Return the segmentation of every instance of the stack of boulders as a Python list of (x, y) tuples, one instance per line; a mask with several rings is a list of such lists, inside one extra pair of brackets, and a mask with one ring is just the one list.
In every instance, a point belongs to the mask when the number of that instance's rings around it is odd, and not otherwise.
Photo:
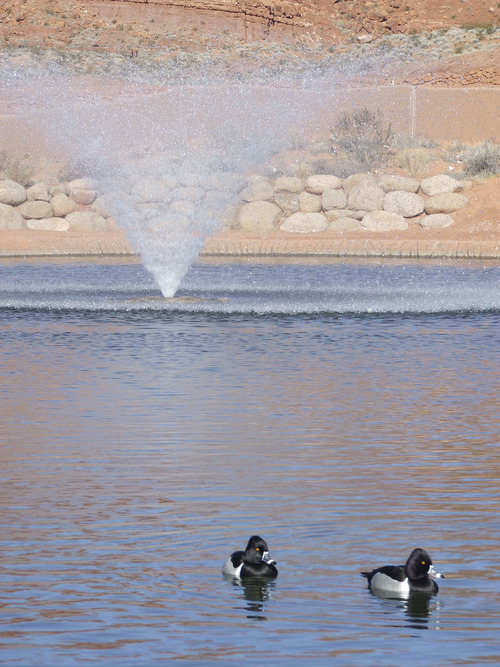
[[(141, 178), (127, 184), (121, 201), (147, 212), (149, 207), (160, 201), (163, 207), (182, 212), (187, 218), (209, 208), (212, 199), (217, 203), (216, 190), (229, 190), (237, 203), (229, 207), (222, 222), (226, 229), (265, 233), (280, 231), (291, 233), (314, 233), (328, 230), (339, 233), (361, 230), (379, 232), (404, 230), (415, 223), (425, 228), (446, 227), (454, 222), (452, 213), (466, 206), (468, 199), (462, 191), (472, 186), (470, 181), (460, 181), (448, 175), (439, 175), (421, 180), (399, 175), (354, 174), (344, 179), (331, 175), (313, 175), (303, 179), (295, 176), (282, 176), (272, 179), (257, 175), (244, 179), (238, 174), (220, 174), (210, 181), (183, 184), (174, 178), (158, 179)], [(0, 230), (24, 230), (105, 232), (117, 229), (109, 196), (100, 192), (97, 182), (88, 177), (66, 183), (48, 184), (40, 182), (26, 188), (10, 179), (0, 180)]]
[(330, 175), (313, 175), (305, 179), (294, 177), (280, 177), (273, 181), (256, 176), (240, 195), (246, 202), (238, 211), (232, 226), (242, 230), (267, 232), (279, 229), (287, 232), (308, 233), (329, 230), (343, 232), (363, 229), (378, 232), (407, 229), (412, 224), (418, 224), (425, 228), (445, 227), (454, 223), (452, 213), (466, 206), (468, 199), (461, 191), (472, 186), (471, 181), (460, 181), (446, 174), (419, 180), (401, 175), (387, 175), (355, 174), (343, 179)]
[(105, 202), (105, 197), (98, 197), (98, 184), (94, 179), (82, 178), (70, 182), (51, 185), (42, 182), (26, 187), (10, 179), (0, 180), (0, 230), (18, 230), (25, 229), (49, 231), (66, 231), (70, 229), (89, 232), (102, 232), (116, 229), (116, 224)]

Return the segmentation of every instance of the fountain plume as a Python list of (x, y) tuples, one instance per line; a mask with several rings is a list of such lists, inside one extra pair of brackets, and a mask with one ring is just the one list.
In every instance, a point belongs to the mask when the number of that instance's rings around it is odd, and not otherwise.
[(110, 93), (105, 79), (76, 78), (65, 72), (37, 72), (35, 77), (19, 72), (14, 79), (22, 78), (26, 107), (37, 107), (37, 114), (27, 114), (27, 127), (34, 134), (43, 128), (53, 149), (69, 163), (84, 166), (86, 175), (96, 177), (101, 190), (107, 194), (110, 209), (119, 226), (124, 229), (134, 250), (139, 253), (145, 266), (152, 273), (164, 297), (174, 296), (185, 274), (202, 249), (206, 238), (223, 225), (227, 219), (249, 172), (259, 170), (299, 124), (304, 116), (292, 101), (294, 92), (283, 87), (273, 90), (268, 86), (215, 80), (195, 85), (183, 83), (155, 89), (139, 83), (119, 86)]

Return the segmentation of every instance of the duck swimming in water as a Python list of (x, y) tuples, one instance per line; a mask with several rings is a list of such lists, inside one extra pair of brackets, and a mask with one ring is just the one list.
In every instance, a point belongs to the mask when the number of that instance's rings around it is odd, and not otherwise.
[(445, 577), (435, 570), (430, 557), (424, 549), (416, 548), (412, 552), (405, 564), (396, 566), (388, 565), (375, 569), (369, 572), (362, 572), (361, 575), (367, 578), (369, 587), (374, 591), (401, 594), (407, 594), (411, 592), (421, 592), (435, 594), (439, 591), (437, 583), (430, 577), (443, 578)]
[(278, 574), (275, 561), (270, 558), (269, 553), (268, 545), (261, 537), (254, 535), (249, 540), (245, 550), (239, 550), (232, 553), (223, 564), (222, 571), (223, 575), (239, 578), (260, 577), (275, 578)]

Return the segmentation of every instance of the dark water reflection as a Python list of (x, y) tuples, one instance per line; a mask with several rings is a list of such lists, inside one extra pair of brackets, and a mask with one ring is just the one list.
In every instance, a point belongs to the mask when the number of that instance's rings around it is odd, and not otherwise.
[(267, 620), (267, 616), (265, 615), (266, 605), (265, 603), (271, 600), (273, 596), (273, 591), (276, 585), (276, 580), (269, 581), (259, 579), (249, 580), (240, 580), (226, 577), (229, 583), (237, 589), (237, 594), (240, 594), (245, 601), (244, 609), (248, 612), (247, 618), (258, 620)]
[(439, 612), (440, 608), (440, 598), (434, 595), (422, 593), (415, 593), (405, 596), (399, 596), (387, 593), (370, 591), (369, 594), (381, 602), (380, 609), (385, 613), (394, 613), (398, 616), (404, 616), (408, 621), (408, 626), (418, 629), (425, 629), (429, 628), (429, 624), (428, 619)]
[[(499, 388), (500, 308), (484, 312), (342, 313), (261, 315), (188, 312), (29, 308), (7, 306), (0, 310), (0, 554), (0, 650), (4, 664), (147, 664), (156, 662), (273, 664), (418, 665), (494, 664), (500, 661), (498, 543), (500, 531)], [(404, 561), (414, 545), (425, 547), (446, 579), (431, 599), (383, 600), (371, 595), (358, 572), (384, 563)], [(264, 586), (233, 585), (219, 573), (224, 558), (255, 533), (264, 535), (279, 566), (279, 579)]]

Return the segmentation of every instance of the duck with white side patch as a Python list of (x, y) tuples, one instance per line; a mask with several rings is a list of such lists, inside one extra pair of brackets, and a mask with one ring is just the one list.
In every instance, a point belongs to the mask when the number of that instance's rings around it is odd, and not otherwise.
[(405, 564), (396, 566), (388, 565), (361, 574), (368, 579), (368, 585), (371, 590), (402, 595), (407, 595), (411, 592), (419, 592), (431, 594), (436, 594), (439, 589), (438, 584), (430, 577), (445, 578), (433, 566), (431, 558), (424, 549), (416, 548), (412, 552)]
[(222, 569), (222, 573), (226, 576), (238, 578), (258, 577), (275, 578), (278, 574), (275, 561), (270, 558), (267, 543), (261, 537), (254, 535), (249, 540), (245, 550), (236, 551), (231, 554), (224, 563)]

